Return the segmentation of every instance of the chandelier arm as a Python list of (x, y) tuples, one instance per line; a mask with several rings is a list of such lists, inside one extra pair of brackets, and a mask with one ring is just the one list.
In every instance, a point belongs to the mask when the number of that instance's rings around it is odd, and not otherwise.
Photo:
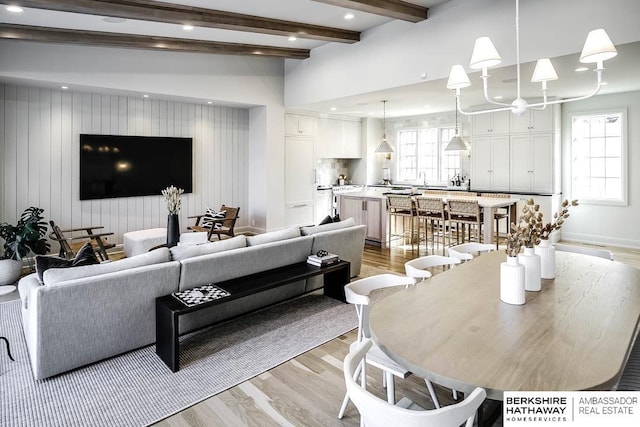
[(483, 74), (481, 77), (483, 81), (483, 85), (484, 95), (486, 101), (491, 104), (505, 106), (510, 106), (510, 104), (504, 103), (499, 102), (491, 100), (488, 94), (488, 79), (490, 76), (486, 74), (486, 69), (483, 69)]
[(460, 104), (460, 89), (456, 89), (456, 101), (457, 111), (464, 115), (469, 116), (483, 114), (491, 112), (506, 111), (510, 111), (512, 110), (511, 106), (507, 106), (502, 108), (498, 108), (486, 110), (472, 111), (464, 111)]
[(545, 101), (541, 103), (530, 104), (528, 108), (534, 107), (538, 107), (544, 105), (551, 105), (584, 100), (594, 96), (599, 92), (602, 86), (602, 75), (603, 67), (595, 70), (597, 74), (597, 83), (596, 87), (592, 93), (579, 97), (564, 99), (557, 100), (553, 101)]

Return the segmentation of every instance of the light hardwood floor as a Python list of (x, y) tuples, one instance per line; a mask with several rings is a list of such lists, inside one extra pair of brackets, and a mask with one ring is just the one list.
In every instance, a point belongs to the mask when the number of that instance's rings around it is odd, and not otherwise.
[[(157, 427), (238, 426), (358, 426), (360, 418), (353, 404), (349, 404), (344, 419), (338, 420), (337, 416), (345, 391), (342, 369), (342, 362), (356, 334), (352, 331), (295, 358), (265, 373), (199, 403), (156, 424)], [(363, 265), (403, 274), (405, 262), (418, 256), (416, 252), (402, 248), (384, 249), (365, 246)], [(396, 379), (396, 394), (398, 398), (405, 396), (424, 408), (434, 408), (423, 380), (414, 376), (403, 379)], [(615, 259), (640, 268), (640, 250), (633, 250), (605, 247), (613, 251)], [(369, 376), (369, 390), (384, 398), (380, 372), (371, 367), (368, 371)], [(442, 404), (449, 404), (453, 402), (450, 390), (436, 386), (438, 396)], [(500, 419), (494, 426), (502, 426)]]

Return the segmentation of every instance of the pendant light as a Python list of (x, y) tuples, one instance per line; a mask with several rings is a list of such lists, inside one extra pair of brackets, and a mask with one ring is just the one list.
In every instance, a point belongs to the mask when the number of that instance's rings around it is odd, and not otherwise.
[(464, 141), (463, 141), (459, 133), (457, 118), (458, 118), (458, 111), (456, 107), (455, 112), (455, 134), (443, 150), (448, 151), (466, 151), (470, 150), (469, 145)]
[(389, 159), (394, 150), (387, 141), (386, 136), (386, 108), (385, 108), (387, 100), (383, 100), (383, 121), (382, 125), (383, 129), (383, 135), (381, 143), (378, 146), (375, 151), (377, 153), (382, 153), (386, 154), (386, 158)]

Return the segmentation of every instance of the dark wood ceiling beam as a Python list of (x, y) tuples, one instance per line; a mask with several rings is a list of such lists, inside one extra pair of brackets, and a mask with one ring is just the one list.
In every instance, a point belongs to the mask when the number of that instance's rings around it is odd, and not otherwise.
[(427, 19), (427, 15), (428, 9), (424, 7), (400, 0), (313, 0), (318, 2), (342, 7), (363, 12), (390, 17), (396, 19), (412, 22), (419, 22)]
[(98, 46), (127, 48), (212, 54), (264, 56), (297, 59), (307, 59), (311, 52), (307, 49), (299, 49), (246, 44), (208, 41), (174, 38), (88, 31), (17, 25), (0, 23), (0, 38), (50, 43), (75, 44)]
[(11, 3), (25, 7), (57, 11), (87, 14), (130, 19), (212, 28), (286, 36), (295, 36), (300, 38), (349, 43), (360, 41), (360, 32), (342, 29), (235, 13), (147, 0), (120, 0), (112, 1), (90, 0), (16, 0)]

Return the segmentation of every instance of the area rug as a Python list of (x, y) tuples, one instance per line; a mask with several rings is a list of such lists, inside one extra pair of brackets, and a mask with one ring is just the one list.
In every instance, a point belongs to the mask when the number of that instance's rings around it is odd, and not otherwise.
[[(268, 370), (357, 327), (357, 319), (353, 307), (317, 293), (313, 293), (207, 329), (181, 337), (180, 352), (181, 369), (173, 374), (157, 356), (153, 345), (41, 381), (35, 381), (30, 370), (27, 350), (22, 331), (19, 301), (0, 303), (0, 335), (9, 338), (15, 362), (10, 361), (2, 345), (0, 352), (0, 426), (143, 426), (153, 423)], [(376, 274), (382, 271), (370, 267), (363, 270), (361, 276)]]

